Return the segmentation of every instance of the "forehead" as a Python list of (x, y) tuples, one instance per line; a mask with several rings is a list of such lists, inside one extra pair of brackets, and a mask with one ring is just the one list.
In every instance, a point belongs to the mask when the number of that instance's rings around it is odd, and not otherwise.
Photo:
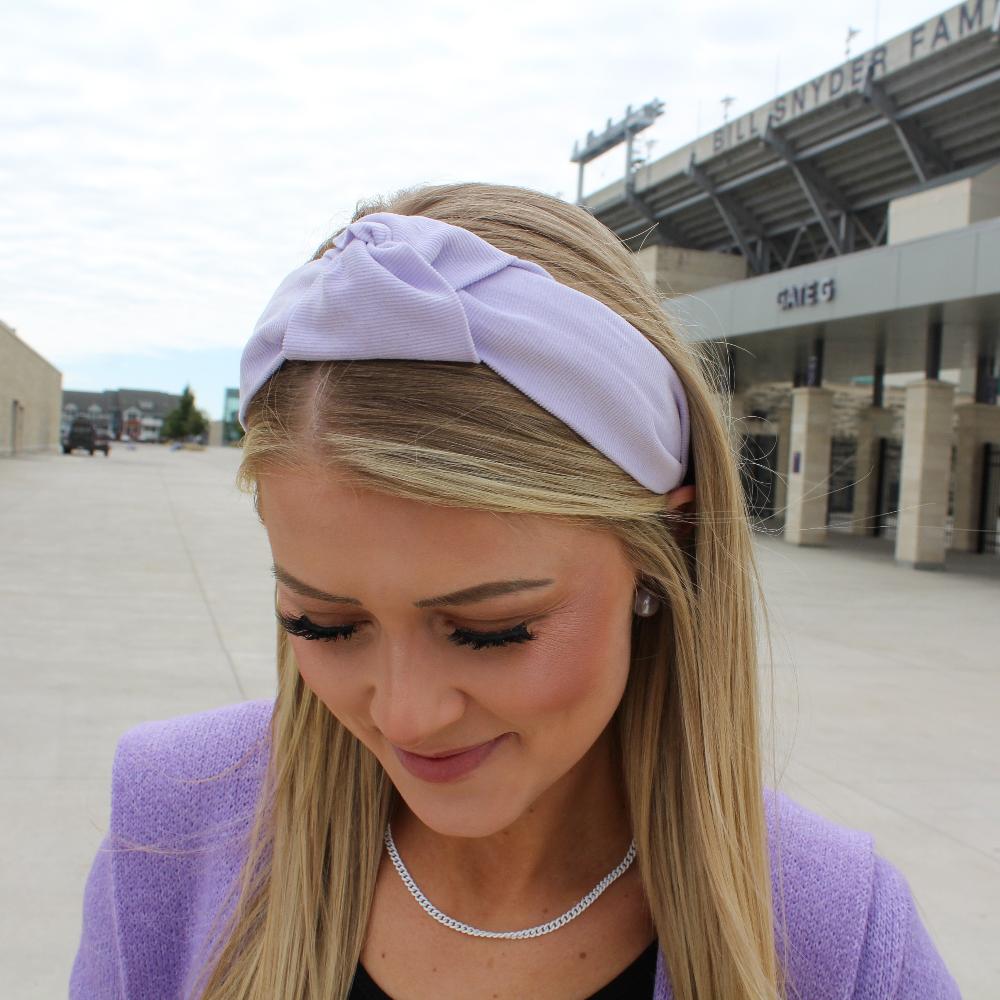
[(466, 508), (444, 507), (392, 496), (359, 486), (326, 470), (268, 473), (259, 478), (260, 511), (276, 561), (297, 576), (294, 566), (304, 573), (331, 566), (425, 576), (439, 572), (447, 578), (445, 589), (455, 583), (457, 576), (477, 582), (508, 570), (515, 575), (583, 572), (588, 567), (598, 567), (610, 560), (624, 561), (620, 543), (613, 535), (556, 518), (530, 514), (502, 514)]

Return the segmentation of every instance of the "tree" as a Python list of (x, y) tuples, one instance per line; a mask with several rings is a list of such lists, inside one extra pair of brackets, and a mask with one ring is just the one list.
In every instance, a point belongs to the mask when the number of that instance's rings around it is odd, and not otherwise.
[(207, 421), (203, 413), (196, 408), (194, 394), (190, 391), (190, 386), (186, 385), (181, 396), (178, 406), (167, 415), (162, 426), (161, 436), (167, 439), (182, 440), (189, 437), (203, 435), (207, 429)]

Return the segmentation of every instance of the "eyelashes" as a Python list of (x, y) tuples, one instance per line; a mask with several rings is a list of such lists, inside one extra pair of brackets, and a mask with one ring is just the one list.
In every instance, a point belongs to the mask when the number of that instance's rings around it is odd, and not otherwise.
[(354, 634), (356, 627), (352, 625), (332, 627), (323, 627), (312, 624), (307, 617), (301, 616), (294, 618), (277, 613), (278, 620), (282, 627), (290, 634), (313, 640), (325, 640), (329, 641), (349, 638)]
[[(495, 648), (534, 640), (538, 636), (528, 631), (527, 624), (523, 622), (510, 628), (493, 632), (480, 632), (467, 629), (456, 629), (448, 635), (448, 640), (458, 645), (468, 645), (474, 649)], [(313, 624), (306, 616), (291, 617), (276, 612), (279, 623), (289, 634), (302, 637), (308, 640), (333, 641), (341, 639), (350, 639), (357, 631), (357, 625), (350, 625), (326, 627)]]
[(465, 629), (457, 629), (448, 635), (449, 640), (458, 645), (468, 645), (475, 649), (500, 647), (534, 640), (538, 636), (528, 631), (526, 623), (522, 623), (508, 629), (492, 633), (483, 633)]

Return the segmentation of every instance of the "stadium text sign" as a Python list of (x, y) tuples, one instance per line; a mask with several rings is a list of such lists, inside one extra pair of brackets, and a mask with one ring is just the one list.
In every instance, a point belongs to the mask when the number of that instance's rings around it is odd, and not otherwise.
[[(776, 127), (806, 112), (811, 111), (837, 98), (862, 89), (869, 74), (876, 79), (920, 60), (974, 33), (988, 28), (1000, 0), (968, 0), (919, 25), (776, 98), (768, 104), (729, 122), (698, 142), (696, 159), (705, 159), (750, 139), (762, 137), (768, 125)], [(711, 151), (705, 148), (710, 140)]]
[(832, 302), (836, 291), (835, 280), (831, 277), (784, 288), (777, 294), (777, 303), (783, 311), (806, 306), (812, 306)]

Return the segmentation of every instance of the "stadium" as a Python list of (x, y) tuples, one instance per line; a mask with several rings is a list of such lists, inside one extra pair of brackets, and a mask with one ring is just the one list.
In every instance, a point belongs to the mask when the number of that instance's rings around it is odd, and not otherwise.
[[(624, 241), (687, 334), (720, 360), (744, 462), (748, 497), (757, 520), (795, 545), (822, 545), (833, 530), (889, 539), (896, 561), (917, 568), (943, 568), (948, 550), (1000, 554), (1000, 409), (997, 405), (997, 343), (1000, 332), (1000, 8), (995, 0), (968, 0), (811, 79), (664, 157), (646, 163), (633, 155), (633, 139), (663, 112), (659, 100), (632, 111), (573, 151), (580, 169), (577, 201)], [(625, 176), (583, 197), (584, 165), (624, 143)]]

